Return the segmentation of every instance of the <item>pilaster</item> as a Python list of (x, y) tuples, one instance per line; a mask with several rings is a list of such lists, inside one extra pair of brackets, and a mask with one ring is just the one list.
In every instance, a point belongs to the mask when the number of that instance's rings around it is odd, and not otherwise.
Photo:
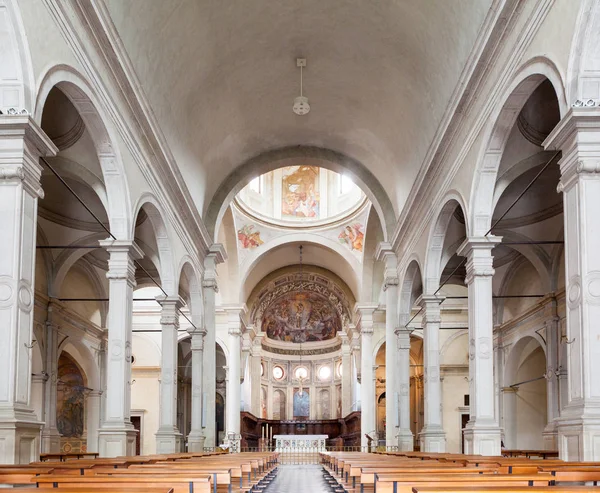
[(373, 314), (379, 305), (357, 305), (356, 310), (360, 315), (361, 358), (361, 444), (364, 448), (368, 446), (368, 441), (365, 435), (368, 435), (375, 439), (376, 425), (376, 413), (375, 392), (373, 362), (374, 364), (372, 338), (374, 331)]
[(245, 313), (245, 306), (241, 307), (226, 307), (228, 318), (228, 346), (229, 351), (228, 366), (228, 373), (226, 405), (226, 425), (227, 437), (229, 434), (240, 435), (240, 428), (241, 394), (241, 348), (242, 326), (241, 316)]
[(60, 309), (55, 303), (51, 301), (48, 306), (48, 318), (46, 322), (46, 336), (44, 348), (45, 352), (45, 369), (47, 377), (45, 382), (44, 397), (44, 426), (42, 429), (42, 451), (46, 453), (58, 453), (60, 450), (60, 434), (57, 428), (57, 417), (56, 413), (57, 407), (58, 379), (58, 348), (59, 330), (57, 318), (57, 313)]
[(598, 336), (597, 322), (600, 318), (600, 234), (598, 227), (597, 212), (600, 208), (600, 107), (575, 107), (570, 109), (544, 142), (546, 149), (561, 149), (562, 156), (559, 162), (562, 177), (557, 190), (563, 193), (565, 229), (565, 258), (567, 339), (566, 344), (567, 357), (568, 401), (557, 421), (559, 453), (562, 459), (572, 461), (600, 461), (600, 370), (600, 340)]
[(352, 412), (352, 382), (351, 375), (352, 377), (351, 360), (351, 344), (346, 331), (338, 333), (342, 343), (341, 352), (342, 352), (341, 375), (341, 390), (342, 394), (341, 415), (342, 418), (346, 416)]
[(421, 450), (427, 452), (446, 452), (446, 440), (443, 428), (439, 352), (439, 331), (441, 320), (440, 307), (443, 297), (423, 295), (420, 299), (420, 304), (423, 309), (423, 334), (424, 392), (424, 425), (419, 435)]
[(156, 453), (161, 454), (176, 453), (181, 451), (182, 436), (177, 427), (177, 422), (178, 348), (179, 310), (183, 305), (183, 301), (177, 296), (161, 296), (156, 298), (161, 306), (161, 325), (162, 333), (161, 362), (159, 428), (156, 434)]
[(192, 374), (191, 429), (187, 440), (188, 448), (188, 452), (202, 452), (204, 447), (205, 437), (202, 427), (203, 405), (203, 387), (204, 341), (206, 333), (205, 329), (194, 329), (189, 332), (191, 336)]
[(495, 399), (493, 345), (493, 323), (492, 280), (494, 275), (492, 249), (501, 241), (501, 237), (489, 236), (468, 238), (458, 249), (457, 254), (467, 257), (466, 269), (467, 273), (465, 281), (468, 287), (469, 348), (470, 410), (470, 419), (464, 431), (465, 443), (465, 454), (499, 455), (501, 451), (501, 431), (495, 415)]
[(30, 405), (31, 389), (31, 361), (35, 275), (35, 249), (38, 199), (43, 196), (40, 180), (42, 169), (39, 163), (40, 156), (54, 155), (58, 151), (51, 141), (31, 118), (25, 114), (0, 116), (0, 226), (3, 236), (0, 247), (0, 359), (0, 463), (27, 463), (38, 459), (40, 450), (40, 431), (42, 426)]
[(105, 419), (99, 433), (99, 452), (102, 457), (115, 457), (125, 455), (134, 455), (135, 447), (136, 431), (130, 421), (131, 395), (131, 354), (133, 290), (135, 286), (135, 269), (134, 260), (142, 257), (143, 253), (133, 241), (109, 239), (98, 242), (109, 252), (109, 268), (106, 275), (109, 281), (108, 345), (107, 360), (107, 378), (105, 412)]
[(398, 401), (399, 424), (398, 435), (398, 446), (400, 451), (412, 451), (414, 447), (414, 437), (411, 430), (410, 414), (410, 331), (403, 327), (395, 329), (397, 353), (397, 366), (396, 368), (399, 392)]

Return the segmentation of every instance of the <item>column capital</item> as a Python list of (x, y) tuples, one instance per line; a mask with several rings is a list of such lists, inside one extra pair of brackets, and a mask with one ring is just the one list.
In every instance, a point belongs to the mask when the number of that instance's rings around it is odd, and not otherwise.
[(562, 150), (562, 156), (559, 162), (561, 173), (561, 180), (558, 187), (559, 193), (571, 187), (578, 175), (593, 175), (600, 176), (600, 107), (572, 107), (552, 131), (543, 143), (546, 150)]
[(241, 337), (242, 333), (242, 329), (241, 331), (240, 327), (229, 327), (228, 329), (228, 333), (230, 336), (234, 336)]
[(161, 325), (170, 325), (179, 326), (179, 314), (178, 312), (185, 304), (182, 298), (178, 296), (166, 296), (162, 295), (156, 297), (156, 301), (161, 305), (161, 317), (160, 321)]
[(128, 280), (130, 283), (135, 284), (135, 266), (133, 261), (144, 257), (143, 251), (131, 240), (119, 240), (107, 239), (99, 241), (100, 246), (106, 249), (109, 254), (109, 268), (106, 277), (110, 280), (118, 280), (116, 279)]
[(465, 281), (468, 286), (474, 277), (490, 277), (494, 276), (492, 249), (496, 247), (501, 242), (502, 238), (497, 236), (487, 235), (488, 236), (474, 237), (467, 238), (460, 246), (457, 251), (457, 255), (467, 257), (466, 270), (467, 275)]
[(196, 331), (192, 333), (191, 342), (191, 350), (194, 351), (203, 351), (204, 347), (204, 336), (206, 332), (207, 331)]
[(402, 350), (406, 350), (406, 349), (410, 350), (410, 331), (403, 327), (399, 327), (394, 330), (397, 340), (397, 349)]

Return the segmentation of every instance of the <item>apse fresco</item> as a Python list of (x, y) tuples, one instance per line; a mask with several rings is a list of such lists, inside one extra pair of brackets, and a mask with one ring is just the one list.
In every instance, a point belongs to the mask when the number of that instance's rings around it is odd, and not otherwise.
[(318, 219), (320, 199), (319, 192), (319, 168), (310, 166), (292, 166), (283, 168), (282, 179), (282, 218), (307, 218)]
[(341, 322), (340, 317), (334, 305), (326, 298), (314, 292), (299, 291), (285, 294), (275, 299), (267, 308), (263, 314), (262, 323), (262, 328), (270, 339), (298, 343), (316, 341), (322, 341), (332, 339), (341, 328)]
[(82, 437), (84, 430), (84, 409), (85, 391), (86, 389), (83, 376), (79, 368), (70, 357), (63, 353), (60, 357), (58, 363), (57, 410), (57, 428), (60, 434), (64, 437)]

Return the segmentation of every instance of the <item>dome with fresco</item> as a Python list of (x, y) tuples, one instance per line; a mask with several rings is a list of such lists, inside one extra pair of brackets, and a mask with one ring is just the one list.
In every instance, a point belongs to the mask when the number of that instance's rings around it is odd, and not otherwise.
[(246, 212), (260, 220), (286, 226), (300, 227), (327, 224), (345, 218), (360, 209), (367, 201), (365, 194), (350, 178), (327, 169), (313, 166), (296, 165), (280, 168), (256, 177), (237, 194), (236, 202)]

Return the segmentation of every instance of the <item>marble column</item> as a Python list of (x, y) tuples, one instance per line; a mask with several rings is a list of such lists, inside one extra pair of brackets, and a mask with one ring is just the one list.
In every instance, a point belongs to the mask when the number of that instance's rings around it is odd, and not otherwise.
[(501, 241), (501, 237), (489, 236), (469, 238), (458, 248), (458, 255), (467, 256), (466, 271), (467, 275), (465, 281), (468, 287), (469, 352), (470, 404), (470, 418), (464, 431), (465, 443), (465, 454), (499, 455), (501, 451), (501, 431), (495, 413), (494, 361), (493, 356), (493, 323), (492, 280), (494, 275), (492, 249)]
[(560, 391), (559, 386), (558, 369), (560, 365), (559, 358), (560, 335), (559, 326), (559, 318), (557, 312), (557, 301), (552, 293), (550, 300), (547, 305), (548, 317), (546, 324), (546, 354), (547, 368), (546, 372), (547, 402), (547, 424), (543, 432), (544, 446), (545, 450), (558, 450), (558, 435), (556, 425), (556, 421), (560, 415)]
[(505, 444), (505, 448), (510, 449), (517, 449), (517, 409), (518, 387), (502, 387), (503, 407), (503, 419)]
[(395, 331), (397, 354), (396, 368), (399, 393), (398, 403), (399, 417), (398, 444), (399, 450), (404, 451), (412, 451), (414, 447), (414, 437), (411, 430), (410, 395), (410, 332), (404, 328), (397, 328)]
[(398, 353), (397, 338), (395, 332), (398, 325), (398, 288), (397, 261), (396, 256), (390, 245), (386, 243), (379, 243), (376, 253), (376, 257), (379, 261), (383, 261), (385, 266), (384, 275), (384, 290), (386, 297), (386, 349), (385, 353), (386, 361), (385, 373), (386, 383), (386, 446), (398, 447), (399, 421), (399, 399), (400, 395), (398, 364)]
[(85, 402), (87, 422), (87, 450), (91, 452), (97, 452), (99, 449), (99, 434), (101, 407), (101, 391), (95, 390), (88, 394)]
[(551, 133), (544, 143), (546, 149), (562, 149), (562, 157), (559, 162), (562, 177), (557, 190), (563, 193), (565, 232), (565, 258), (567, 339), (566, 344), (568, 368), (568, 401), (558, 421), (558, 446), (561, 459), (572, 461), (600, 461), (600, 341), (598, 326), (600, 315), (600, 237), (597, 214), (600, 208), (600, 106), (571, 108)]
[(440, 304), (443, 300), (442, 297), (422, 295), (420, 302), (423, 309), (423, 353), (424, 375), (424, 425), (419, 435), (421, 451), (430, 452), (445, 452), (446, 442), (442, 419), (442, 406), (439, 353), (439, 330), (441, 321)]
[(339, 335), (342, 342), (341, 353), (342, 351), (341, 372), (341, 390), (342, 394), (341, 413), (341, 418), (344, 418), (352, 412), (352, 379), (351, 356), (351, 347), (347, 332), (340, 332)]
[(161, 296), (156, 298), (161, 306), (161, 320), (162, 340), (161, 361), (160, 392), (159, 428), (156, 434), (156, 452), (160, 454), (177, 453), (181, 451), (182, 435), (177, 426), (178, 351), (179, 310), (184, 304), (178, 296)]
[(378, 305), (364, 305), (357, 307), (360, 314), (361, 354), (361, 446), (365, 447), (368, 446), (367, 434), (374, 439), (373, 446), (377, 444), (376, 435), (376, 413), (375, 390), (374, 377), (375, 379), (372, 337), (374, 332), (373, 321), (373, 314)]
[[(228, 341), (229, 349), (228, 370), (228, 378), (226, 392), (226, 406), (227, 434), (232, 433), (239, 436), (240, 430), (241, 385), (240, 379), (241, 335), (240, 322), (238, 317), (237, 326), (230, 325), (228, 329)], [(230, 323), (236, 324), (235, 320)]]
[(58, 453), (60, 450), (60, 435), (57, 428), (57, 413), (58, 373), (58, 349), (59, 329), (56, 319), (56, 314), (58, 307), (51, 301), (48, 306), (48, 319), (46, 323), (45, 360), (46, 364), (45, 366), (48, 377), (45, 383), (44, 400), (44, 419), (45, 423), (42, 432), (42, 451), (45, 453)]
[(130, 421), (131, 395), (131, 349), (133, 292), (135, 285), (135, 269), (134, 260), (142, 257), (143, 253), (132, 240), (100, 240), (100, 245), (104, 247), (110, 255), (107, 276), (109, 280), (109, 294), (107, 376), (105, 413), (105, 419), (99, 433), (99, 452), (101, 457), (113, 457), (135, 454), (136, 431)]
[(203, 408), (203, 392), (204, 342), (206, 331), (200, 328), (190, 330), (191, 338), (191, 347), (192, 357), (191, 370), (192, 374), (191, 405), (191, 429), (187, 439), (188, 447), (188, 452), (202, 452), (204, 447), (205, 438), (202, 427), (202, 416), (205, 411)]
[(250, 358), (250, 379), (251, 393), (250, 412), (259, 419), (261, 416), (261, 348), (262, 340), (264, 336), (264, 333), (259, 333), (254, 338), (252, 342)]
[(0, 115), (0, 228), (2, 235), (0, 246), (0, 377), (0, 463), (27, 463), (39, 459), (41, 423), (30, 405), (31, 393), (31, 362), (34, 298), (35, 251), (38, 200), (43, 194), (40, 184), (42, 168), (39, 163), (39, 156), (56, 154), (57, 149), (34, 121), (28, 115)]

